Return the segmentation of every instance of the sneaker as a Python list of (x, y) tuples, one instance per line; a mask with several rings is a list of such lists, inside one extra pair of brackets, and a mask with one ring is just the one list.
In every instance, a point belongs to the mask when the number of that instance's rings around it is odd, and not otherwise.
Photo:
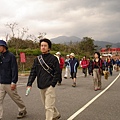
[(97, 90), (101, 90), (101, 87), (98, 87)]
[(63, 78), (67, 79), (67, 77), (65, 77)]
[(76, 83), (73, 83), (72, 87), (76, 87)]
[(26, 110), (22, 112), (19, 112), (18, 117), (17, 115), (17, 119), (20, 119), (26, 116), (27, 112)]
[(97, 91), (98, 89), (99, 88), (94, 88), (94, 91)]
[(60, 113), (58, 116), (52, 119), (53, 120), (57, 120), (61, 117)]
[(94, 89), (94, 91), (97, 91), (99, 89)]
[(60, 83), (56, 84), (59, 86), (62, 84)]

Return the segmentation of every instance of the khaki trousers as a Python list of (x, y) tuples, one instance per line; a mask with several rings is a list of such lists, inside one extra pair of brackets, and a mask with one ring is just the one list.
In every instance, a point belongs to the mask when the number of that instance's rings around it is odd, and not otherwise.
[[(25, 110), (26, 110), (26, 108), (22, 100), (21, 101), (21, 97), (18, 95), (17, 90), (18, 89), (12, 90), (11, 89), (10, 84), (0, 84), (0, 118), (2, 118), (3, 114), (3, 101), (5, 97), (6, 93), (8, 93), (8, 94), (11, 98), (17, 105), (18, 107), (18, 111), (21, 112)], [(12, 111), (12, 108), (11, 109)]]
[(52, 119), (56, 117), (60, 114), (59, 113), (56, 107), (55, 106), (55, 88), (54, 88), (51, 86), (45, 89), (42, 89), (40, 90), (41, 98), (45, 108), (46, 116), (46, 120), (54, 120)]
[(93, 72), (93, 74), (94, 86), (95, 89), (100, 88), (101, 88), (101, 75), (99, 71), (99, 69), (94, 69)]

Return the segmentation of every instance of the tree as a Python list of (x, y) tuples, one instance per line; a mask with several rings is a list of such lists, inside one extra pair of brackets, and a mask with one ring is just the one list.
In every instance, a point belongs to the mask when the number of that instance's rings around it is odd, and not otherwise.
[[(24, 28), (24, 26), (20, 32), (18, 28), (18, 38), (23, 39), (23, 38), (25, 35), (25, 33), (27, 33), (29, 29), (28, 28)], [(19, 31), (21, 34), (20, 38), (19, 36)]]
[(46, 34), (45, 32), (41, 33), (40, 31), (38, 38), (40, 39), (38, 40), (43, 39)]
[(89, 54), (87, 55), (92, 54), (93, 54), (95, 49), (94, 40), (94, 39), (87, 37), (83, 37), (83, 40), (79, 43), (80, 51), (86, 53), (84, 54)]
[(15, 22), (13, 23), (7, 23), (6, 26), (9, 27), (12, 33), (12, 36), (14, 39), (15, 35), (15, 31), (14, 31), (16, 26), (19, 25)]
[(110, 48), (113, 46), (109, 44), (107, 46), (106, 44), (106, 49), (107, 53), (110, 53)]
[[(8, 42), (9, 46), (11, 43), (12, 47), (14, 47), (16, 51), (16, 57), (18, 57), (18, 50), (21, 46), (22, 44), (21, 40), (22, 40), (25, 34), (26, 32), (27, 34), (28, 29), (24, 28), (22, 28), (21, 32), (18, 28), (17, 30), (18, 32), (18, 36), (16, 36), (15, 31), (18, 24), (15, 22), (13, 23), (8, 23), (7, 22), (6, 27), (9, 27), (11, 31), (12, 35), (9, 35), (11, 41)], [(8, 35), (7, 33), (6, 39), (8, 39)]]
[(95, 45), (94, 46), (94, 50), (99, 52), (102, 48), (101, 46)]

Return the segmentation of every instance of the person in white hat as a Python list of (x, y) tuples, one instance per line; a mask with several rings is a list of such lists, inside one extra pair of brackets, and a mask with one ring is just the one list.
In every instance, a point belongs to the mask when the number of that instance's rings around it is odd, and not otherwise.
[(58, 80), (58, 85), (61, 85), (62, 79), (62, 72), (64, 65), (64, 60), (61, 56), (61, 54), (62, 53), (58, 52), (57, 51), (56, 56), (58, 59), (60, 67), (61, 73), (59, 81)]
[(71, 77), (73, 81), (73, 85), (71, 86), (76, 87), (76, 79), (77, 69), (79, 65), (79, 63), (77, 59), (76, 60), (75, 55), (76, 54), (72, 53), (70, 55), (69, 65), (70, 63), (70, 69)]
[(62, 53), (58, 52), (54, 55), (58, 58), (59, 64), (60, 62), (60, 58), (61, 54)]
[(59, 52), (57, 52), (56, 55), (61, 55), (61, 53)]
[(75, 57), (75, 55), (76, 54), (72, 53), (69, 55)]
[(64, 78), (67, 79), (68, 77), (69, 75), (70, 77), (70, 64), (69, 66), (70, 55), (66, 55), (65, 66), (65, 73)]

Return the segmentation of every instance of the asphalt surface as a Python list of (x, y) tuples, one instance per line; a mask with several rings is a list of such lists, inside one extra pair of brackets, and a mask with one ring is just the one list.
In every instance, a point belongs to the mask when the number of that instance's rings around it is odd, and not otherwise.
[[(61, 116), (60, 120), (67, 120), (75, 113), (90, 101), (97, 95), (105, 89), (120, 73), (118, 72), (114, 72), (112, 77), (111, 75), (108, 80), (105, 80), (103, 76), (102, 79), (102, 90), (98, 91), (94, 91), (93, 86), (93, 81), (92, 76), (89, 76), (89, 75), (85, 78), (80, 70), (79, 69), (77, 76), (77, 85), (74, 89), (72, 86), (72, 82), (71, 78), (65, 79), (63, 77), (62, 85), (60, 86), (56, 86), (56, 106), (61, 114)], [(120, 86), (119, 88), (120, 82), (120, 76), (115, 83), (104, 93), (97, 99), (73, 119), (74, 120), (120, 120), (120, 106), (119, 108), (120, 100)], [(39, 90), (36, 84), (36, 80), (34, 83), (32, 89), (28, 97), (25, 96), (26, 86), (28, 76), (19, 76), (18, 89), (17, 87), (19, 95), (22, 97), (27, 109), (27, 116), (21, 120), (45, 120), (45, 113), (43, 105), (41, 101)], [(5, 96), (3, 107), (4, 107), (4, 111), (3, 120), (17, 120), (16, 115), (17, 117), (18, 112), (16, 104), (14, 103), (8, 95)], [(64, 72), (63, 70), (63, 74), (64, 76)]]

